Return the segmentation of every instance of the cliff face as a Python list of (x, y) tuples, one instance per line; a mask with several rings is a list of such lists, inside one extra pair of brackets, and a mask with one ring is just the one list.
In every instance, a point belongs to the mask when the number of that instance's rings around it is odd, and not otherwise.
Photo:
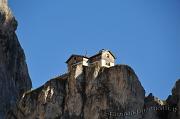
[[(41, 87), (33, 91), (27, 93), (22, 97), (18, 106), (8, 117), (10, 119), (23, 119), (21, 118), (30, 119), (76, 119), (102, 119), (116, 117), (118, 113), (120, 114), (124, 112), (135, 111), (138, 109), (142, 109), (144, 105), (144, 96), (145, 92), (133, 70), (129, 66), (123, 65), (119, 65), (109, 68), (101, 68), (97, 66), (87, 67), (78, 66), (70, 73), (51, 80)], [(133, 118), (134, 119), (138, 119), (142, 117), (141, 113), (136, 115), (128, 116), (127, 119)], [(124, 118), (122, 114), (117, 118)]]
[(180, 119), (180, 80), (177, 81), (172, 91), (172, 95), (170, 95), (166, 101), (162, 101), (150, 94), (149, 96), (145, 97), (145, 91), (133, 70), (128, 65), (117, 65), (110, 68), (100, 67), (95, 64), (88, 67), (84, 67), (81, 65), (74, 66), (69, 73), (50, 80), (45, 84), (39, 88), (31, 91), (32, 84), (28, 72), (24, 53), (18, 41), (15, 31), (17, 27), (17, 21), (16, 21), (7, 5), (7, 0), (0, 0), (0, 103), (1, 101), (0, 110), (0, 119), (72, 119)]
[(135, 73), (129, 66), (125, 65), (117, 65), (113, 67), (109, 68), (105, 68), (97, 66), (83, 67), (79, 65), (73, 68), (69, 73), (50, 80), (46, 84), (35, 90), (27, 92), (23, 95), (18, 104), (16, 108), (9, 113), (7, 119), (179, 119), (179, 92), (180, 86), (178, 81), (173, 89), (172, 94), (167, 101), (162, 101), (155, 97), (151, 94), (145, 98), (145, 92)]
[(9, 111), (9, 109), (14, 107), (17, 100), (21, 97), (24, 92), (30, 89), (31, 89), (31, 81), (28, 72), (25, 60), (25, 56), (23, 50), (20, 45), (16, 36), (15, 31), (17, 27), (17, 21), (16, 21), (7, 5), (7, 1), (5, 0), (1, 0), (0, 3), (0, 103), (1, 101), (0, 108), (0, 119), (4, 119), (5, 114)]
[(177, 113), (169, 112), (168, 115), (168, 119), (179, 119), (180, 117), (180, 79), (178, 80), (177, 81), (173, 89), (172, 90), (172, 95), (169, 96), (167, 100), (167, 104), (171, 107), (177, 109), (176, 112)]

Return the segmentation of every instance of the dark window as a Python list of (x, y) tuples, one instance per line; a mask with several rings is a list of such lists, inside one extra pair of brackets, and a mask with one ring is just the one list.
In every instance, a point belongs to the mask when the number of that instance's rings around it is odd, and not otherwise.
[(106, 65), (109, 66), (110, 66), (110, 62), (106, 62)]
[(106, 54), (106, 57), (109, 58), (109, 54)]
[(75, 56), (74, 59), (73, 63), (77, 63), (77, 58)]

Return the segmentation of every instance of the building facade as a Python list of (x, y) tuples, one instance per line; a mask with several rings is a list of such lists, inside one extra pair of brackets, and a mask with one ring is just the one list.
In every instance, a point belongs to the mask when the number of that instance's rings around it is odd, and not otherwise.
[(95, 64), (99, 65), (101, 67), (107, 67), (107, 68), (111, 67), (115, 65), (115, 60), (116, 58), (112, 52), (108, 50), (103, 50), (105, 49), (101, 50), (96, 54), (90, 57), (88, 57), (81, 55), (71, 55), (69, 59), (66, 62), (68, 67), (68, 71), (70, 71), (70, 69), (73, 69), (71, 68), (77, 65), (88, 66)]
[(111, 67), (115, 65), (115, 59), (116, 59), (112, 52), (108, 50), (103, 50), (105, 49), (101, 50), (100, 49), (99, 53), (89, 58), (89, 65), (94, 64), (92, 63), (97, 63), (102, 67)]

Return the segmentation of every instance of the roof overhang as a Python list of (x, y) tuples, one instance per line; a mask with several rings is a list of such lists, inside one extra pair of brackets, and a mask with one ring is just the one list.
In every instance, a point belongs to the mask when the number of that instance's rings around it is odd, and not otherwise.
[(67, 63), (74, 57), (80, 57), (90, 59), (87, 57), (82, 55), (78, 55), (72, 54), (74, 55), (71, 55), (65, 63)]
[(102, 55), (103, 52), (109, 52), (114, 58), (115, 59), (117, 58), (115, 56), (111, 51), (107, 50), (100, 50), (100, 52), (90, 57), (89, 59), (96, 57), (100, 55)]

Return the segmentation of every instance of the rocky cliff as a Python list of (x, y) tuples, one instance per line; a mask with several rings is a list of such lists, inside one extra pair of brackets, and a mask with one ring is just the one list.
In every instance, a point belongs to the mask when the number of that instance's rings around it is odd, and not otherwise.
[(170, 95), (166, 101), (169, 106), (173, 108), (177, 109), (176, 112), (177, 113), (169, 112), (168, 113), (168, 119), (179, 119), (180, 117), (180, 79), (178, 80), (177, 81), (173, 89), (172, 90), (172, 95)]
[(5, 0), (0, 0), (0, 103), (0, 119), (4, 119), (5, 114), (12, 108), (14, 107), (17, 101), (21, 97), (24, 92), (30, 89), (31, 89), (31, 81), (28, 73), (27, 66), (25, 60), (25, 56), (23, 50), (20, 45), (17, 38), (15, 31), (17, 27), (17, 21), (16, 21), (7, 5), (7, 1)]
[[(129, 66), (123, 65), (118, 65), (111, 68), (102, 68), (98, 66), (85, 67), (79, 66), (75, 67), (73, 71), (68, 74), (58, 77), (49, 81), (43, 86), (33, 91), (25, 93), (17, 107), (12, 115), (13, 115), (13, 119), (23, 119), (21, 118), (30, 119), (76, 119), (104, 119), (110, 117), (116, 117), (118, 113), (128, 112), (133, 110), (142, 109), (144, 105), (145, 92), (142, 86), (133, 70)], [(138, 119), (143, 117), (140, 113), (136, 115), (132, 115), (131, 118)], [(122, 115), (118, 117), (123, 118), (125, 116)], [(11, 116), (7, 118), (12, 118)]]
[(79, 65), (72, 69), (68, 74), (65, 74), (56, 78), (52, 79), (45, 84), (39, 88), (32, 91), (26, 92), (22, 97), (16, 108), (8, 115), (7, 119), (179, 119), (179, 87), (179, 81), (177, 81), (176, 85), (173, 89), (172, 94), (168, 100), (169, 101), (163, 101), (159, 99), (151, 94), (145, 98), (145, 92), (134, 71), (129, 66), (125, 65), (117, 65), (113, 67), (109, 68), (100, 67), (97, 65), (86, 67)]
[(60, 76), (50, 80), (42, 86), (34, 90), (31, 90), (31, 81), (28, 72), (24, 53), (18, 41), (15, 31), (17, 27), (17, 21), (16, 21), (7, 5), (7, 0), (0, 0), (0, 103), (1, 101), (0, 110), (0, 119), (180, 119), (180, 80), (177, 81), (172, 91), (172, 96), (171, 94), (165, 102), (150, 94), (145, 98), (145, 91), (132, 68), (126, 65), (117, 65), (109, 68), (101, 67), (95, 64), (87, 67), (80, 65), (74, 66), (69, 73)]

